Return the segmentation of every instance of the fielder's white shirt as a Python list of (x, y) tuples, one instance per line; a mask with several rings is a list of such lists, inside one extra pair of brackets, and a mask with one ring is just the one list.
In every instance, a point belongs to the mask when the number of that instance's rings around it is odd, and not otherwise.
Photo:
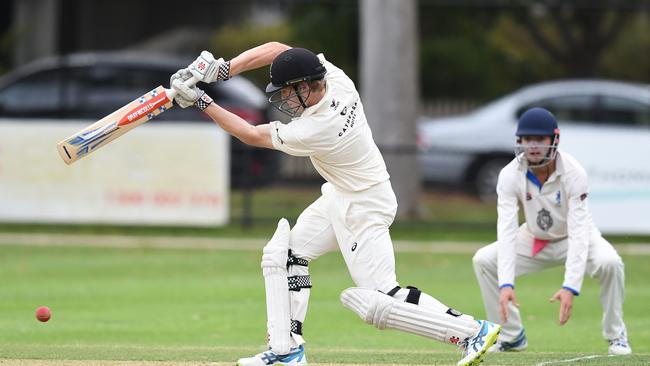
[(341, 70), (325, 59), (321, 53), (317, 56), (326, 68), (326, 92), (320, 102), (304, 110), (301, 116), (294, 119), (286, 125), (278, 121), (270, 122), (273, 148), (295, 156), (308, 156), (319, 174), (338, 189), (355, 192), (363, 190), (390, 179), (384, 161), (373, 139), (359, 95), (352, 80)]
[(519, 161), (515, 159), (502, 169), (499, 175), (497, 187), (498, 201), (497, 209), (498, 213), (497, 236), (498, 246), (498, 272), (499, 286), (510, 284), (514, 285), (516, 251), (515, 247), (518, 227), (518, 202), (523, 206), (527, 230), (536, 238), (546, 240), (555, 241), (568, 238), (568, 248), (563, 286), (580, 292), (584, 276), (591, 230), (597, 230), (588, 209), (588, 185), (586, 172), (576, 159), (567, 153), (558, 151), (555, 171), (541, 187), (527, 167), (525, 160)]

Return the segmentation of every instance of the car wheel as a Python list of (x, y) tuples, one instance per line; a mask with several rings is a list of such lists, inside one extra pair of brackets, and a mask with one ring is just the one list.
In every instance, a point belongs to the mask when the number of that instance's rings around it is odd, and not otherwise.
[(491, 158), (481, 163), (476, 171), (473, 183), (476, 192), (478, 196), (482, 201), (491, 202), (496, 201), (496, 187), (498, 179), (498, 176), (502, 168), (510, 162), (510, 159), (502, 158)]

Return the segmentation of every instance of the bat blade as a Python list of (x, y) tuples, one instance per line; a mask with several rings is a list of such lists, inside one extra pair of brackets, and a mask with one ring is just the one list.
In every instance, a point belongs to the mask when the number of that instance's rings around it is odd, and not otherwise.
[(57, 146), (59, 154), (65, 163), (69, 165), (86, 156), (136, 127), (150, 120), (159, 114), (173, 107), (173, 94), (161, 86), (154, 89), (91, 125), (60, 142)]

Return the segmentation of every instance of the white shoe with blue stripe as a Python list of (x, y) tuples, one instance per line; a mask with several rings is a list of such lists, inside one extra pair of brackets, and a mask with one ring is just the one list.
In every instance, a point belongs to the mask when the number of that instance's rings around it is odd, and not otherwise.
[(300, 366), (307, 365), (307, 361), (304, 350), (304, 348), (301, 344), (300, 346), (291, 350), (289, 354), (283, 355), (279, 355), (270, 349), (264, 352), (258, 354), (252, 357), (239, 359), (236, 364), (238, 366), (264, 366), (268, 365), (285, 366)]
[(496, 342), (502, 326), (485, 320), (478, 320), (480, 327), (477, 333), (473, 336), (468, 338), (460, 343), (460, 345), (463, 350), (463, 357), (457, 364), (457, 366), (475, 366), (482, 362), (484, 353)]
[(522, 330), (517, 337), (513, 340), (509, 342), (499, 341), (489, 348), (487, 352), (518, 352), (523, 351), (528, 347), (527, 339), (525, 334), (525, 330)]
[(608, 355), (628, 355), (632, 353), (631, 348), (627, 339), (627, 335), (624, 330), (619, 337), (608, 341), (609, 342)]

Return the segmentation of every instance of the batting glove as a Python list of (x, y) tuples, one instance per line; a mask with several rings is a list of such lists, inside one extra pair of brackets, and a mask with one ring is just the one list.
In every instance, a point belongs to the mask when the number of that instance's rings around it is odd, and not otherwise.
[(192, 73), (187, 69), (181, 69), (171, 76), (170, 81), (170, 86), (176, 93), (174, 99), (181, 108), (186, 108), (192, 106), (200, 97), (204, 92), (195, 86), (189, 87), (184, 84), (185, 81), (192, 77)]
[(203, 50), (199, 56), (189, 67), (189, 69), (194, 76), (200, 81), (207, 83), (211, 83), (220, 80), (226, 80), (230, 78), (230, 61), (224, 61), (224, 58), (215, 59), (211, 53)]
[(192, 77), (192, 73), (187, 69), (181, 69), (170, 77), (170, 86), (175, 92), (174, 101), (182, 108), (186, 108), (194, 105), (203, 111), (213, 102), (212, 98), (202, 90), (195, 86), (187, 86), (184, 82)]

